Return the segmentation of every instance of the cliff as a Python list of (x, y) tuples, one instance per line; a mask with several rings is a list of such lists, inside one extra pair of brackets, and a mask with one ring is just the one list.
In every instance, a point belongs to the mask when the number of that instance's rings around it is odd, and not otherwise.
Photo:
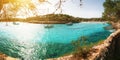
[(113, 27), (113, 28), (117, 30), (117, 31), (113, 33), (105, 40), (103, 44), (96, 46), (96, 49), (99, 49), (100, 53), (99, 51), (98, 53), (94, 59), (95, 60), (102, 60), (100, 59), (105, 60), (120, 60), (120, 56), (119, 58), (120, 54), (120, 22), (114, 23), (116, 22), (111, 22), (111, 24)]
[(114, 57), (114, 60), (115, 60), (119, 59), (120, 53), (120, 47), (119, 49), (120, 45), (120, 29), (110, 35), (104, 42), (103, 44), (93, 47), (93, 49), (97, 50), (99, 51), (95, 53), (91, 53), (94, 54), (90, 57), (93, 57), (89, 60), (113, 60)]

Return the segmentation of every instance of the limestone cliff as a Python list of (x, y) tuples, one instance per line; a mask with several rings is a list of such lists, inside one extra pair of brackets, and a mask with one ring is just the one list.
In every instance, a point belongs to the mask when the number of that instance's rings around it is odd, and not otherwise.
[[(94, 56), (94, 60), (115, 60), (119, 59), (118, 55), (119, 57), (120, 55), (120, 29), (110, 35), (104, 42), (103, 44), (96, 46), (97, 48), (95, 49), (99, 49), (99, 52), (96, 52), (99, 54), (96, 54), (95, 58)], [(114, 58), (115, 59), (113, 59), (113, 58)]]
[(92, 60), (114, 60), (112, 59), (117, 57), (117, 55), (120, 55), (120, 47), (119, 49), (120, 45), (120, 30), (117, 30), (117, 31), (113, 33), (105, 40), (103, 44), (93, 47), (93, 49), (95, 49), (99, 51), (95, 53), (91, 53), (94, 54), (90, 57), (93, 57), (89, 59)]

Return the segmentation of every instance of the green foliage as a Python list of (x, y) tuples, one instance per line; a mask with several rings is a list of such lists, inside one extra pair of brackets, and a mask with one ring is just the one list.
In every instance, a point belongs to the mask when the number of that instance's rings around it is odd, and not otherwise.
[(88, 54), (90, 50), (90, 46), (87, 46), (86, 39), (87, 41), (87, 37), (83, 36), (81, 37), (79, 37), (81, 38), (75, 41), (72, 41), (72, 45), (73, 45), (75, 49), (73, 50), (75, 50), (73, 54), (75, 56), (73, 57), (80, 58), (87, 58)]
[(28, 21), (32, 20), (37, 21), (54, 21), (67, 23), (70, 22), (77, 23), (83, 21), (102, 21), (102, 19), (100, 18), (93, 18), (89, 19), (85, 18), (74, 17), (69, 15), (63, 14), (48, 14), (46, 15), (41, 16), (31, 17), (30, 17), (25, 20), (30, 20)]
[(120, 17), (120, 0), (106, 0), (103, 5), (105, 9), (104, 13), (103, 14), (103, 18), (107, 20), (118, 20)]
[(92, 43), (89, 45), (91, 47), (102, 44), (104, 41), (105, 40), (99, 40), (98, 42)]
[(80, 37), (78, 40), (76, 40), (71, 42), (71, 43), (74, 47), (74, 51), (73, 54), (75, 58), (81, 59), (82, 58), (87, 59), (87, 58), (90, 54), (91, 48), (94, 46), (102, 44), (104, 41), (105, 40), (101, 40), (99, 41), (94, 43), (88, 44), (86, 40), (87, 40), (87, 37), (85, 36)]
[(34, 17), (30, 17), (25, 20), (29, 20), (30, 22), (30, 20), (39, 21), (47, 21), (60, 22), (66, 22), (64, 23), (71, 22), (76, 22), (75, 17), (64, 14), (47, 14), (49, 15), (38, 16)]
[(13, 17), (6, 18), (8, 17), (1, 19), (0, 20), (1, 21), (7, 21), (5, 20), (13, 22), (12, 21), (28, 22), (36, 23), (39, 22), (37, 23), (44, 21), (44, 22), (48, 22), (49, 20), (49, 22), (58, 23), (66, 23), (70, 22), (77, 23), (81, 22), (94, 21), (104, 21), (100, 18), (91, 18), (87, 19), (89, 18), (84, 18), (74, 17), (69, 15), (63, 14), (49, 14), (45, 15), (39, 16), (24, 18), (26, 19), (20, 18), (11, 18)]

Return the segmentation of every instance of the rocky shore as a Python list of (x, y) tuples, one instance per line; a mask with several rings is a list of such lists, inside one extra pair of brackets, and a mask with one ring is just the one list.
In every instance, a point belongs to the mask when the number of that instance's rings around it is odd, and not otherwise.
[(110, 22), (110, 23), (113, 27), (113, 28), (117, 30), (118, 29), (120, 29), (120, 22)]
[[(102, 44), (92, 47), (91, 52), (90, 50), (90, 54), (87, 59), (88, 60), (109, 60), (116, 59), (117, 60), (118, 58), (119, 55), (120, 57), (120, 47), (119, 49), (120, 45), (120, 29), (118, 29), (118, 30), (112, 33)], [(72, 55), (67, 55), (69, 56), (58, 57), (60, 58), (47, 59), (50, 60), (87, 60), (85, 59), (78, 59), (76, 58)]]
[[(107, 60), (113, 59), (115, 56), (113, 56), (118, 54), (116, 54), (116, 50), (118, 53), (120, 49), (118, 50), (117, 51), (116, 47), (120, 47), (120, 45), (118, 42), (119, 41), (120, 33), (120, 23), (119, 22), (117, 23), (111, 22), (111, 26), (112, 25), (115, 30), (116, 28), (116, 31), (111, 34), (102, 44), (92, 47), (89, 53), (89, 57), (88, 55), (87, 60)], [(86, 60), (86, 59), (83, 58), (79, 59), (75, 57), (71, 54), (71, 55), (61, 57), (57, 58), (46, 59), (49, 60)], [(119, 45), (117, 45), (118, 43)]]

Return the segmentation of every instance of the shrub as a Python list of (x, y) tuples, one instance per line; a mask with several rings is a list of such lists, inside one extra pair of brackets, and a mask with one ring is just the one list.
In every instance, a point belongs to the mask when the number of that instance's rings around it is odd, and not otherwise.
[(88, 57), (88, 54), (90, 50), (90, 46), (87, 46), (86, 39), (87, 41), (87, 37), (83, 36), (81, 37), (79, 37), (81, 38), (75, 41), (72, 41), (72, 45), (74, 46), (74, 50), (73, 54), (75, 58), (84, 58), (84, 59)]

